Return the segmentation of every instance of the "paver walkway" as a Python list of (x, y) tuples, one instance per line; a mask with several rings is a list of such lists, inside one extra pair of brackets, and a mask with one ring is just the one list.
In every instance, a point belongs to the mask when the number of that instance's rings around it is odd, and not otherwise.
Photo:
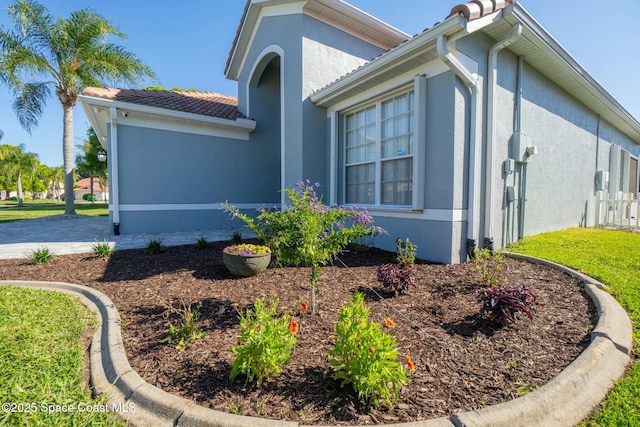
[[(150, 240), (160, 240), (164, 246), (175, 246), (195, 243), (198, 238), (204, 237), (209, 241), (220, 241), (230, 239), (235, 229), (200, 230), (196, 231), (172, 233), (155, 233), (133, 234), (114, 236), (107, 217), (100, 217), (81, 215), (70, 216), (60, 215), (54, 215), (48, 217), (4, 223), (0, 223), (0, 259), (28, 258), (32, 251), (46, 247), (55, 255), (78, 253), (91, 253), (93, 245), (97, 242), (109, 241), (116, 250), (146, 247)], [(247, 230), (243, 232), (243, 236), (249, 237)]]

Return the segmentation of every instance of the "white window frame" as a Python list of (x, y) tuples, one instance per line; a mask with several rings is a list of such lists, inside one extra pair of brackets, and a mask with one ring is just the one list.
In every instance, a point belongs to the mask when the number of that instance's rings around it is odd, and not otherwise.
[[(342, 157), (339, 168), (342, 172), (341, 186), (343, 203), (349, 205), (355, 205), (355, 203), (347, 203), (347, 167), (357, 165), (359, 161), (347, 165), (347, 117), (353, 114), (367, 109), (376, 106), (376, 155), (374, 160), (361, 162), (362, 164), (375, 163), (376, 167), (375, 186), (375, 200), (373, 204), (357, 204), (376, 210), (403, 211), (414, 211), (421, 212), (424, 208), (424, 182), (426, 131), (425, 123), (426, 117), (426, 76), (417, 74), (412, 84), (405, 85), (383, 95), (359, 104), (340, 113), (344, 120), (344, 126), (340, 138), (342, 142)], [(382, 103), (413, 92), (413, 128), (410, 132), (413, 136), (412, 154), (382, 159), (381, 151)], [(404, 158), (412, 158), (412, 183), (411, 204), (403, 205), (382, 204), (382, 165), (384, 161), (403, 159)]]

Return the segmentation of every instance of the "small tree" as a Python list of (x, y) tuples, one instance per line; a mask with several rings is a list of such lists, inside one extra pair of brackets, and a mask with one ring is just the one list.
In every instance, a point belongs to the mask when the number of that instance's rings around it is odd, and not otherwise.
[(249, 228), (255, 232), (257, 237), (270, 247), (278, 265), (303, 265), (311, 268), (310, 282), (311, 286), (311, 303), (312, 313), (316, 313), (316, 297), (315, 293), (322, 266), (341, 253), (348, 244), (366, 238), (371, 238), (385, 230), (373, 225), (373, 219), (366, 210), (353, 207), (326, 207), (314, 191), (321, 185), (307, 181), (298, 182), (295, 189), (285, 189), (289, 203), (280, 210), (272, 210), (260, 209), (256, 219), (240, 212), (237, 208), (227, 204), (225, 209), (233, 214), (231, 215), (244, 221)]
[(16, 185), (18, 196), (19, 206), (23, 206), (23, 190), (22, 179), (31, 179), (36, 173), (39, 163), (37, 154), (26, 152), (26, 146), (22, 144), (19, 146), (4, 145), (0, 146), (0, 172), (5, 176), (12, 177)]

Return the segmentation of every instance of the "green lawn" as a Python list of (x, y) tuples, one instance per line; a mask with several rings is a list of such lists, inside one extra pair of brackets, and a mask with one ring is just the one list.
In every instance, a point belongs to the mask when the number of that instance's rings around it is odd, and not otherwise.
[[(612, 230), (576, 228), (557, 232), (547, 233), (527, 238), (511, 247), (511, 251), (542, 258), (565, 265), (580, 271), (610, 286), (610, 292), (628, 312), (632, 320), (634, 331), (634, 347), (636, 356), (640, 355), (639, 349), (640, 339), (640, 233)], [(603, 404), (589, 420), (584, 422), (582, 426), (640, 426), (640, 362), (636, 362), (628, 373), (612, 390)]]
[[(25, 206), (19, 207), (17, 202), (2, 200), (0, 203), (0, 223), (27, 219), (31, 219), (54, 215), (63, 214), (65, 207), (64, 202), (56, 202), (40, 200), (33, 200), (25, 201)], [(96, 202), (95, 204), (80, 202), (76, 202), (75, 207), (77, 214), (97, 216), (104, 216), (108, 215), (108, 205), (103, 202)]]
[[(93, 399), (88, 388), (83, 382), (83, 349), (79, 339), (89, 324), (96, 321), (93, 315), (73, 297), (56, 292), (6, 286), (0, 286), (0, 365), (0, 402), (2, 406), (0, 413), (0, 426), (119, 426), (124, 425), (111, 413), (106, 412), (106, 401)], [(104, 412), (89, 412), (96, 409)]]

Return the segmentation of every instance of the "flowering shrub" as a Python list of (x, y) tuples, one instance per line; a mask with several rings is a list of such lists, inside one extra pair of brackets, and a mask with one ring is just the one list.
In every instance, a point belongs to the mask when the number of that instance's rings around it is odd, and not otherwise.
[(239, 373), (246, 375), (246, 381), (250, 382), (256, 379), (259, 386), (273, 374), (279, 374), (281, 366), (289, 362), (297, 340), (296, 335), (299, 331), (299, 324), (287, 314), (279, 316), (277, 310), (279, 300), (277, 298), (267, 304), (264, 299), (257, 299), (254, 303), (253, 309), (247, 309), (245, 315), (239, 314), (240, 332), (238, 336), (238, 345), (231, 349), (235, 357), (229, 379), (234, 380)]
[[(390, 335), (382, 331), (379, 324), (369, 320), (370, 310), (364, 306), (364, 297), (362, 293), (356, 292), (350, 301), (348, 306), (342, 307), (335, 330), (337, 336), (334, 340), (334, 348), (327, 353), (333, 358), (329, 362), (334, 370), (333, 379), (342, 380), (341, 385), (351, 384), (361, 402), (366, 403), (372, 400), (375, 406), (379, 406), (381, 398), (391, 407), (398, 399), (399, 389), (408, 382), (406, 370), (396, 359), (399, 355), (396, 345), (396, 340)], [(409, 363), (410, 369), (415, 369), (414, 363)], [(411, 362), (409, 357), (406, 362)]]
[(537, 298), (527, 286), (514, 287), (482, 288), (475, 291), (479, 300), (484, 303), (480, 313), (488, 313), (492, 318), (500, 320), (503, 326), (516, 321), (518, 312), (524, 313), (531, 320), (538, 304)]
[(240, 255), (253, 255), (269, 253), (271, 252), (269, 247), (261, 245), (247, 244), (233, 244), (235, 245), (228, 246), (223, 249), (223, 251), (229, 254)]
[(311, 309), (314, 314), (316, 309), (315, 290), (322, 267), (331, 259), (341, 253), (348, 244), (367, 238), (372, 238), (379, 233), (384, 232), (381, 228), (373, 226), (373, 219), (366, 210), (353, 207), (326, 207), (314, 191), (321, 185), (308, 181), (298, 182), (295, 189), (285, 189), (288, 199), (288, 205), (281, 210), (260, 209), (256, 219), (240, 212), (237, 208), (227, 204), (226, 208), (232, 215), (244, 221), (249, 228), (255, 232), (257, 237), (268, 245), (276, 257), (276, 263), (280, 265), (304, 265), (311, 268), (310, 282), (311, 286)]

